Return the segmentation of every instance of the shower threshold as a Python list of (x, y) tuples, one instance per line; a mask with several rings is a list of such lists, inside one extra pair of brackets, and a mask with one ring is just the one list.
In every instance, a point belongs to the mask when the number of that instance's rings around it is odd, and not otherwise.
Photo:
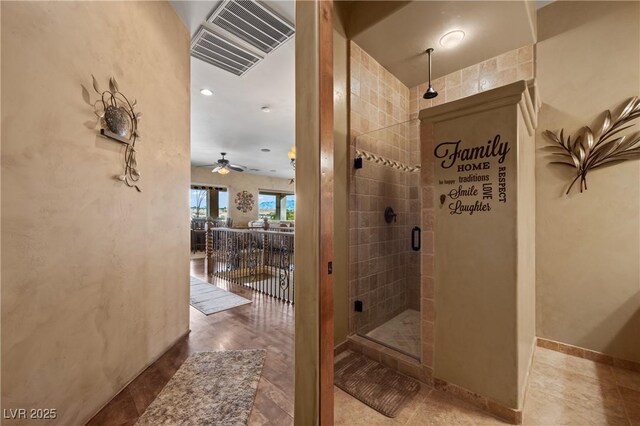
[(377, 343), (416, 359), (420, 361), (421, 343), (420, 311), (408, 309), (398, 315), (365, 334), (360, 335)]

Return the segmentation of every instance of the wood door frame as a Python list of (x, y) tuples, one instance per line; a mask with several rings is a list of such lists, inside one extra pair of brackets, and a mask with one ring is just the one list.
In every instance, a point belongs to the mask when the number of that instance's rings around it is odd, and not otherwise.
[(295, 298), (295, 386), (294, 421), (296, 425), (333, 425), (333, 355), (334, 351), (333, 296), (333, 278), (332, 271), (334, 230), (333, 219), (334, 204), (333, 199), (334, 174), (333, 167), (334, 138), (333, 117), (333, 0), (297, 0), (296, 5), (296, 199), (295, 282), (298, 287)]

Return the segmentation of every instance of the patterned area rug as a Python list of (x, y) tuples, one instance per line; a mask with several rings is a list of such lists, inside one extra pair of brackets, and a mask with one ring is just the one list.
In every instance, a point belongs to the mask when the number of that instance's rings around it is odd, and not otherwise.
[(421, 388), (418, 381), (398, 373), (362, 355), (355, 353), (351, 353), (338, 361), (335, 366), (335, 385), (377, 411), (388, 417), (396, 417), (403, 404), (418, 393)]
[(253, 302), (249, 300), (192, 276), (190, 287), (190, 304), (204, 314), (208, 315), (225, 310)]
[(235, 351), (203, 352), (191, 355), (183, 364), (135, 424), (140, 426), (179, 425), (246, 425), (252, 408), (266, 354), (266, 350), (239, 350)]

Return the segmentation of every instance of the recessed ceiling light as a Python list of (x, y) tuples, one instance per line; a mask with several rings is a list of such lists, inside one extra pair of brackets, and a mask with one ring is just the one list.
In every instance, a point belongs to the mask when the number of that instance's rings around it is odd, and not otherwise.
[(253, 168), (249, 170), (253, 171), (261, 171), (259, 169)]
[(270, 170), (270, 172), (276, 172), (276, 170)]
[(267, 106), (263, 106), (261, 109), (262, 112), (269, 113), (271, 111), (269, 107)]
[(466, 34), (461, 30), (454, 30), (447, 33), (440, 38), (440, 45), (445, 48), (451, 48), (455, 47), (462, 42)]
[(210, 90), (205, 88), (206, 89), (201, 89), (200, 92), (203, 95), (208, 96), (212, 96), (213, 94), (214, 93)]
[(262, 150), (261, 148), (261, 151), (267, 153), (265, 152), (270, 152), (271, 150), (267, 148), (263, 148)]

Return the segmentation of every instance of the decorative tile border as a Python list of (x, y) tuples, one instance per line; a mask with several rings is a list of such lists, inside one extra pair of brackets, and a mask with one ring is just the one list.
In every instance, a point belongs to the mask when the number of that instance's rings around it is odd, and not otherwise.
[(537, 346), (574, 356), (605, 364), (634, 371), (640, 372), (640, 363), (628, 360), (618, 358), (599, 352), (543, 338), (539, 337), (537, 339)]

